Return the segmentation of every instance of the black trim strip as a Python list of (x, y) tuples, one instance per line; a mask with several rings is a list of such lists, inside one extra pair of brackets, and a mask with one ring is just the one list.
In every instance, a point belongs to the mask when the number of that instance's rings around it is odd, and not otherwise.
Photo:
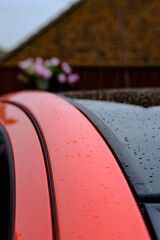
[[(146, 203), (158, 203), (160, 202), (160, 198), (154, 195), (153, 193), (151, 197), (146, 196), (145, 194), (145, 190), (147, 187), (147, 185), (141, 185), (139, 180), (143, 180), (140, 173), (139, 172), (138, 168), (134, 164), (130, 169), (130, 173), (132, 172), (131, 176), (132, 174), (133, 176), (135, 169), (137, 174), (138, 171), (138, 175), (139, 179), (134, 180), (134, 185), (133, 183), (133, 179), (129, 176), (128, 172), (126, 173), (124, 164), (131, 158), (130, 154), (125, 150), (122, 144), (117, 138), (111, 130), (92, 112), (83, 106), (72, 99), (66, 98), (68, 97), (60, 96), (77, 108), (93, 125), (102, 137), (110, 149), (118, 164), (129, 186), (136, 201), (143, 218), (148, 230), (151, 237), (151, 239), (157, 240), (160, 238), (158, 238), (154, 228), (152, 225), (150, 218), (148, 216), (146, 209)], [(138, 186), (140, 192), (141, 190), (143, 193), (140, 197), (140, 199), (136, 192)], [(117, 156), (122, 159), (120, 161)], [(112, 146), (114, 146), (114, 151), (112, 147)], [(145, 200), (145, 203), (142, 201)]]
[[(151, 198), (147, 196), (146, 195), (146, 190), (147, 192), (152, 191), (148, 188), (147, 184), (140, 184), (144, 182), (143, 177), (139, 171), (139, 166), (135, 164), (129, 167), (126, 162), (133, 157), (126, 151), (126, 150), (123, 145), (111, 130), (104, 124), (102, 120), (98, 118), (95, 114), (88, 109), (86, 108), (82, 105), (73, 100), (72, 100), (65, 97), (63, 98), (70, 103), (78, 109), (82, 114), (86, 116), (86, 117), (93, 125), (102, 137), (110, 149), (118, 164), (133, 194), (136, 201), (142, 201), (148, 199), (148, 201), (153, 198), (159, 200), (153, 193), (151, 193), (152, 197)], [(139, 179), (135, 178), (130, 177), (135, 175), (135, 171), (137, 176), (138, 174), (138, 178)], [(137, 192), (141, 192), (140, 198), (140, 200), (137, 194)], [(130, 161), (131, 163), (135, 161)], [(113, 148), (112, 146), (114, 146), (114, 150)], [(126, 169), (125, 168), (126, 165)]]
[(25, 113), (32, 123), (35, 129), (39, 139), (42, 150), (45, 163), (46, 170), (48, 182), (49, 191), (50, 197), (51, 211), (52, 221), (53, 235), (53, 239), (56, 240), (57, 240), (57, 236), (56, 219), (55, 202), (54, 198), (53, 187), (51, 174), (50, 169), (49, 161), (47, 153), (46, 148), (41, 132), (37, 123), (33, 116), (23, 107), (22, 106), (11, 102), (4, 101), (2, 102), (7, 103), (15, 106), (22, 110)]
[(14, 172), (14, 168), (12, 154), (10, 143), (6, 132), (5, 131), (1, 125), (0, 128), (0, 132), (2, 135), (3, 139), (5, 143), (6, 150), (8, 162), (9, 172), (9, 179), (10, 191), (9, 196), (10, 196), (9, 217), (9, 230), (7, 239), (10, 240), (14, 239), (13, 238), (14, 224), (14, 217), (15, 213), (14, 209), (15, 203), (15, 183)]
[(156, 233), (155, 229), (151, 221), (151, 219), (148, 214), (146, 207), (146, 203), (138, 203), (138, 206), (144, 220), (147, 228), (150, 234), (151, 239), (156, 240), (158, 240), (159, 239), (157, 234)]

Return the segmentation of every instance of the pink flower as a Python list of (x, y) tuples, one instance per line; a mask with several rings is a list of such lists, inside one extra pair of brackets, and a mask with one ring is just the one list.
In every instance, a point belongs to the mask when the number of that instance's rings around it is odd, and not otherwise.
[(62, 70), (65, 72), (63, 73), (70, 74), (72, 73), (72, 69), (70, 65), (67, 63), (65, 62), (61, 64)]
[(34, 69), (37, 75), (37, 76), (46, 78), (47, 79), (51, 78), (52, 76), (52, 72), (44, 67), (42, 64), (42, 61), (39, 59), (38, 58), (34, 66)]
[(58, 66), (60, 64), (60, 60), (57, 58), (55, 57), (50, 60), (52, 66)]
[(78, 74), (72, 74), (68, 76), (68, 82), (71, 84), (73, 84), (79, 80), (79, 78)]
[(66, 75), (62, 73), (60, 74), (59, 74), (57, 78), (58, 82), (62, 84), (66, 82)]
[(43, 72), (43, 77), (47, 79), (50, 79), (52, 76), (52, 72), (47, 69), (43, 68), (45, 69)]
[(34, 63), (33, 58), (29, 58), (23, 61), (20, 61), (18, 65), (21, 69), (26, 70), (32, 68), (32, 67)]
[(41, 57), (37, 57), (35, 60), (35, 64), (42, 65), (43, 63), (43, 59)]

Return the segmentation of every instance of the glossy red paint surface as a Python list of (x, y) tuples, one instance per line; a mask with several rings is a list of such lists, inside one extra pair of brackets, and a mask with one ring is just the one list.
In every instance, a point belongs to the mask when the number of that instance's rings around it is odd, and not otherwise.
[(29, 92), (10, 96), (6, 100), (22, 105), (35, 117), (43, 134), (49, 155), (53, 181), (56, 206), (56, 217), (58, 229), (58, 239), (63, 240), (74, 240), (78, 239), (89, 240), (105, 239), (110, 240), (114, 239), (133, 240), (146, 240), (150, 239), (149, 235), (135, 201), (123, 175), (112, 154), (99, 134), (92, 125), (78, 110), (62, 99), (52, 94), (47, 93)]
[(13, 153), (13, 157), (15, 173), (15, 212), (14, 235), (13, 240), (49, 240), (53, 239), (52, 232), (52, 227), (49, 195), (48, 188), (47, 178), (45, 170), (45, 166), (40, 144), (36, 133), (33, 126), (28, 118), (21, 110), (14, 106), (9, 104), (4, 104), (0, 103), (0, 123), (6, 131), (9, 137)]

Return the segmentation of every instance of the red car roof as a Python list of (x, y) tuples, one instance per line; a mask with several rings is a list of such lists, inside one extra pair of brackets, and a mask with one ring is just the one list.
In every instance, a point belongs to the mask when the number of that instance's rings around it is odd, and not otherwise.
[[(49, 193), (47, 178), (44, 160), (43, 155), (37, 134), (31, 122), (22, 110), (13, 105), (4, 103), (0, 103), (0, 125), (6, 130), (10, 143), (12, 151), (14, 167), (15, 183), (15, 190), (14, 199), (15, 203), (14, 216), (14, 233), (13, 239), (18, 240), (25, 239), (23, 240), (31, 239), (45, 239), (49, 240), (53, 239), (51, 212)], [(6, 236), (2, 239), (7, 239)]]
[[(55, 208), (57, 231), (57, 239), (66, 240), (84, 239), (85, 240), (102, 239), (145, 240), (150, 239), (149, 235), (141, 215), (127, 183), (115, 159), (110, 150), (100, 135), (90, 122), (86, 118), (86, 117), (70, 104), (58, 96), (49, 93), (31, 92), (24, 92), (13, 95), (1, 99), (2, 101), (11, 103), (21, 107), (34, 119), (42, 134), (48, 155), (53, 185), (55, 204)], [(25, 127), (22, 131), (26, 132)], [(35, 158), (33, 150), (33, 158)]]

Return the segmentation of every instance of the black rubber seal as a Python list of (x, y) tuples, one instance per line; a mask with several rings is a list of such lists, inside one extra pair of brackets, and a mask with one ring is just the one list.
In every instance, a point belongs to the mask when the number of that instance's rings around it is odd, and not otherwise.
[(10, 240), (14, 239), (13, 238), (14, 224), (14, 220), (15, 210), (14, 212), (15, 204), (15, 186), (14, 169), (13, 160), (11, 148), (9, 140), (7, 134), (4, 129), (0, 125), (0, 132), (3, 138), (5, 144), (7, 156), (9, 172), (9, 194), (10, 198), (9, 203), (10, 201), (9, 212), (9, 220), (8, 235), (7, 239)]
[(56, 240), (57, 240), (57, 235), (56, 220), (55, 203), (53, 189), (52, 179), (50, 169), (49, 161), (45, 144), (40, 130), (38, 124), (34, 118), (25, 108), (20, 105), (10, 102), (4, 101), (4, 102), (15, 106), (22, 110), (25, 113), (32, 123), (35, 129), (39, 139), (42, 150), (45, 163), (46, 170), (48, 183), (50, 197), (51, 211), (52, 221), (53, 235), (53, 239)]

